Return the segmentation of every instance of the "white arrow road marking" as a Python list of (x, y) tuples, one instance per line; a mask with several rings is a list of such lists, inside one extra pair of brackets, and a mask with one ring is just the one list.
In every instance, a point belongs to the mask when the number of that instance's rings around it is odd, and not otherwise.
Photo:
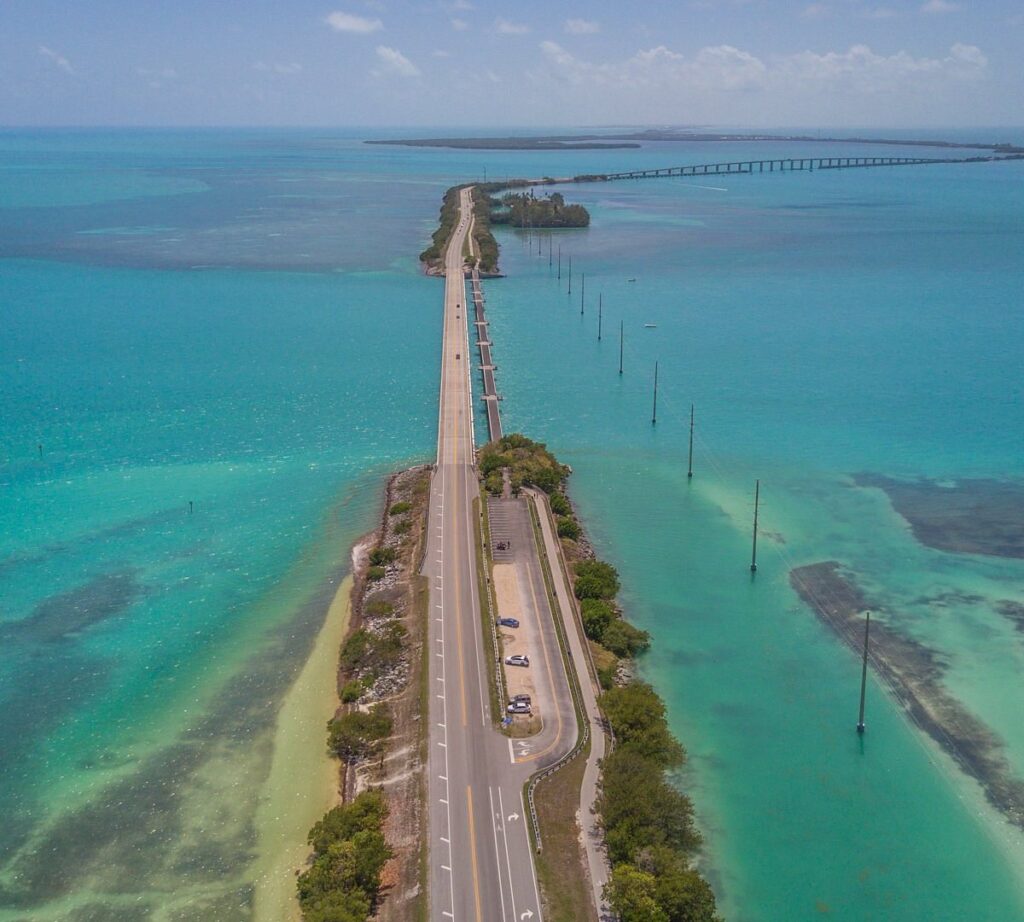
[(520, 818), (518, 813), (513, 813), (509, 815), (508, 814), (507, 820), (510, 821), (515, 821), (519, 819)]
[(528, 909), (520, 914), (520, 920), (528, 919), (532, 918), (534, 914), (531, 910)]

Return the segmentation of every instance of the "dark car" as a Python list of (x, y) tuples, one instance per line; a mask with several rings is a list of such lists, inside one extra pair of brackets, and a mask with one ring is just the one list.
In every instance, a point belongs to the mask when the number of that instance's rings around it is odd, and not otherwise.
[(501, 618), (497, 620), (500, 626), (512, 628), (519, 628), (520, 623), (517, 619), (513, 618)]
[(510, 699), (510, 703), (522, 703), (531, 704), (532, 700), (530, 694), (517, 694)]

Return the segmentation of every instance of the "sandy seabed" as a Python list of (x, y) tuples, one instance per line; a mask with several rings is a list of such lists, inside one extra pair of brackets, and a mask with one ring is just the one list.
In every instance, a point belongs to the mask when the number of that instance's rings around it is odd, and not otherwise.
[(350, 575), (340, 583), (310, 656), (286, 696), (278, 716), (270, 773), (263, 789), (256, 819), (260, 850), (255, 866), (255, 922), (290, 922), (301, 918), (296, 895), (296, 872), (304, 867), (309, 853), (307, 837), (310, 828), (331, 807), (340, 802), (338, 762), (329, 756), (326, 745), (326, 725), (338, 708), (337, 680), (338, 652), (350, 622), (353, 579)]

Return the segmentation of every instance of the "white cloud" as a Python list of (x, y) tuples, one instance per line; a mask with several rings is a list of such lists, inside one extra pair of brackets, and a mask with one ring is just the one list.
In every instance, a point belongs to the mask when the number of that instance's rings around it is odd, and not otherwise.
[(469, 29), (469, 23), (463, 19), (457, 18), (450, 19), (451, 27), (456, 31), (465, 31)]
[(570, 85), (602, 87), (626, 92), (657, 87), (676, 94), (731, 94), (770, 91), (783, 96), (825, 93), (833, 97), (926, 90), (934, 95), (942, 81), (962, 83), (978, 80), (988, 74), (988, 60), (979, 47), (955, 43), (944, 58), (915, 57), (904, 51), (891, 55), (878, 55), (865, 45), (856, 45), (844, 52), (817, 53), (808, 51), (764, 61), (754, 55), (730, 45), (707, 47), (688, 57), (662, 46), (640, 51), (624, 61), (595, 64), (576, 57), (555, 42), (545, 41), (539, 45), (549, 69), (548, 76)]
[(467, 0), (450, 0), (450, 2), (445, 2), (441, 4), (442, 8), (449, 13), (470, 11), (474, 9), (473, 4)]
[(371, 19), (339, 11), (333, 11), (325, 18), (325, 22), (336, 31), (341, 32), (361, 34), (367, 34), (383, 29), (383, 24), (380, 19)]
[(792, 80), (814, 84), (842, 84), (849, 90), (866, 94), (886, 93), (913, 85), (928, 85), (935, 89), (937, 85), (934, 81), (944, 78), (960, 81), (976, 79), (987, 74), (988, 60), (977, 46), (955, 44), (945, 58), (915, 57), (903, 51), (887, 56), (878, 55), (865, 45), (853, 45), (847, 52), (819, 54), (808, 51), (779, 60), (778, 75)]
[(920, 8), (921, 12), (929, 14), (937, 14), (953, 12), (960, 9), (959, 4), (945, 0), (927, 0)]
[(498, 33), (503, 34), (516, 35), (529, 33), (530, 29), (527, 25), (515, 23), (499, 17), (495, 24), (495, 28)]
[(564, 29), (566, 33), (579, 35), (582, 34), (592, 34), (600, 32), (600, 24), (595, 21), (586, 20), (581, 18), (573, 18), (565, 20)]
[(376, 53), (382, 69), (374, 72), (376, 76), (391, 75), (406, 77), (416, 77), (420, 75), (419, 69), (403, 54), (397, 49), (382, 45), (376, 47)]
[(436, 58), (448, 58), (451, 56), (449, 51), (442, 49), (437, 49), (432, 52), (432, 56)]
[(38, 50), (40, 55), (49, 60), (57, 67), (69, 75), (74, 75), (75, 71), (69, 60), (63, 55), (44, 45), (39, 45)]
[(866, 10), (862, 14), (865, 19), (881, 21), (894, 18), (897, 14), (895, 10), (885, 7), (880, 7)]
[(805, 7), (801, 14), (802, 18), (816, 19), (821, 18), (827, 14), (828, 9), (823, 3), (812, 3)]

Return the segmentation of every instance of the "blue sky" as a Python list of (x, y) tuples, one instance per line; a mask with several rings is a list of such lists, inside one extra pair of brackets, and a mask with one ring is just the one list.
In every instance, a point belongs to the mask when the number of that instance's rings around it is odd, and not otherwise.
[(684, 0), (644, 3), (519, 0), (514, 4), (467, 0), (326, 0), (206, 0), (0, 0), (0, 125), (97, 125), (530, 126), (633, 124), (891, 127), (1018, 125), (1024, 122), (1024, 2), (1007, 0)]

